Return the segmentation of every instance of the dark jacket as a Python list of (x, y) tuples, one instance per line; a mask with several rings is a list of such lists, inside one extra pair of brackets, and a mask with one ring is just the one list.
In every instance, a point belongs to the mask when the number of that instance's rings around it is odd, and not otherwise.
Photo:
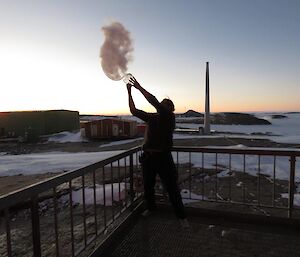
[(148, 126), (146, 132), (145, 138), (145, 142), (143, 148), (146, 151), (152, 151), (150, 150), (166, 152), (167, 151), (171, 151), (173, 144), (173, 133), (175, 126), (175, 117), (173, 112), (165, 108), (162, 104), (158, 102), (156, 98), (154, 97), (147, 100), (157, 109), (157, 113), (148, 113), (138, 109), (134, 110), (132, 114), (137, 117), (146, 122)]

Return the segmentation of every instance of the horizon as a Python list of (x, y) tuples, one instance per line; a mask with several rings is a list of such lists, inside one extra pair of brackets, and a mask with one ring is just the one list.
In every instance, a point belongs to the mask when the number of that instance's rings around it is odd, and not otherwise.
[[(75, 110), (93, 115), (129, 115), (126, 85), (121, 81), (116, 83), (105, 76), (100, 64), (99, 54), (104, 38), (101, 27), (112, 21), (120, 21), (129, 32), (134, 43), (133, 58), (128, 69), (146, 89), (160, 100), (167, 97), (175, 103), (175, 113), (183, 113), (190, 109), (200, 112), (204, 112), (205, 82), (205, 63), (210, 61), (210, 100), (211, 112), (300, 112), (300, 76), (300, 35), (299, 31), (300, 17), (300, 2), (295, 0), (283, 1), (279, 0), (255, 1), (191, 1), (187, 4), (178, 0), (161, 2), (157, 0), (151, 1), (128, 0), (117, 3), (108, 0), (83, 2), (76, 0), (71, 3), (65, 0), (27, 1), (16, 0), (0, 2), (1, 22), (0, 59), (1, 78), (0, 112), (15, 111), (60, 109)], [(133, 95), (137, 108), (150, 112), (154, 110), (140, 94), (134, 90)]]
[[(57, 109), (46, 109), (42, 110), (22, 110), (4, 111), (0, 111), (0, 115), (1, 113), (20, 112), (29, 112), (50, 111), (61, 110), (72, 111), (76, 111), (78, 112), (80, 116), (131, 116), (129, 115), (133, 116), (130, 112), (126, 113), (82, 113), (77, 110)], [(210, 114), (221, 113), (246, 113), (250, 114), (261, 113), (267, 113), (265, 114), (272, 113), (287, 113), (285, 114), (292, 113), (300, 113), (300, 111), (294, 110), (288, 111), (290, 110), (284, 111), (274, 111), (270, 110), (272, 111), (220, 111), (214, 112), (216, 111), (211, 111)], [(191, 109), (181, 112), (176, 112), (175, 110), (174, 114), (183, 114), (187, 112), (188, 111), (194, 111), (200, 113), (205, 113), (205, 111), (199, 111)]]

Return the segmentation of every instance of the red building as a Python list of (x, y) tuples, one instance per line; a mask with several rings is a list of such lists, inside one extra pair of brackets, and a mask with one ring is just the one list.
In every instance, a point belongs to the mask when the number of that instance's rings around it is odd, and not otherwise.
[(105, 118), (103, 119), (86, 122), (82, 124), (85, 130), (85, 135), (87, 138), (94, 139), (100, 139), (121, 138), (131, 138), (136, 136), (137, 134), (137, 123), (136, 121), (120, 119), (118, 118)]
[(147, 128), (147, 125), (144, 123), (141, 123), (137, 124), (137, 132), (138, 136), (144, 136)]

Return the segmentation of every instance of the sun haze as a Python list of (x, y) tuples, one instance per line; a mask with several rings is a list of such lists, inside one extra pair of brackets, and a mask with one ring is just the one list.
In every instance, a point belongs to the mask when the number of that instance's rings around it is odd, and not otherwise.
[[(191, 1), (187, 4), (183, 1), (141, 1), (137, 0), (119, 1), (67, 1), (63, 0), (29, 1), (1, 1), (0, 6), (0, 57), (0, 83), (1, 87), (0, 102), (0, 111), (62, 109), (78, 110), (81, 114), (124, 114), (129, 113), (126, 88), (122, 81), (113, 81), (106, 77), (101, 68), (99, 56), (104, 39), (101, 27), (108, 22), (117, 21), (123, 24), (133, 37), (133, 60), (127, 68), (147, 90), (156, 95), (159, 100), (169, 97), (174, 101), (177, 113), (191, 109), (204, 112), (205, 62), (210, 61), (211, 110), (216, 112), (231, 111), (300, 111), (300, 76), (300, 30), (299, 1), (218, 1)], [(147, 110), (152, 110), (148, 103), (135, 92), (137, 99), (137, 107)]]

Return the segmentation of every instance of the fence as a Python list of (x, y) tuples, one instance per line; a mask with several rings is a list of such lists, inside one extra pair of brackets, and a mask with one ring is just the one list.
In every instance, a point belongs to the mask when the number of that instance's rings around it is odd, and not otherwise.
[(265, 215), (277, 215), (290, 217), (295, 217), (295, 211), (299, 212), (300, 198), (300, 181), (299, 164), (300, 151), (294, 150), (279, 150), (256, 148), (246, 148), (242, 149), (223, 147), (174, 147), (173, 151), (173, 155), (179, 174), (179, 180), (182, 188), (184, 188), (182, 195), (185, 202), (195, 204), (198, 202), (227, 203), (234, 204), (245, 207), (248, 212), (250, 207), (257, 213), (261, 212)]
[(96, 239), (105, 236), (111, 224), (118, 220), (124, 212), (130, 212), (136, 202), (140, 199), (142, 194), (139, 190), (140, 177), (138, 159), (140, 148), (138, 147), (80, 169), (64, 173), (55, 177), (9, 194), (0, 197), (0, 256), (32, 256), (36, 257), (43, 256), (78, 256), (92, 246)]
[[(119, 220), (124, 212), (130, 212), (135, 203), (141, 199), (142, 193), (140, 168), (137, 159), (142, 148), (138, 147), (115, 156), (80, 169), (64, 173), (55, 177), (9, 194), (0, 197), (0, 256), (36, 256), (77, 256), (88, 253), (89, 248), (100, 238), (104, 237), (110, 226)], [(173, 147), (173, 155), (177, 168), (184, 202), (193, 204), (206, 203), (234, 204), (259, 209), (265, 215), (272, 215), (261, 208), (265, 208), (286, 213), (288, 218), (295, 218), (295, 212), (299, 211), (299, 203), (294, 201), (299, 198), (299, 163), (300, 151), (260, 149), (240, 149), (221, 147)], [(160, 187), (157, 192), (161, 191)]]

